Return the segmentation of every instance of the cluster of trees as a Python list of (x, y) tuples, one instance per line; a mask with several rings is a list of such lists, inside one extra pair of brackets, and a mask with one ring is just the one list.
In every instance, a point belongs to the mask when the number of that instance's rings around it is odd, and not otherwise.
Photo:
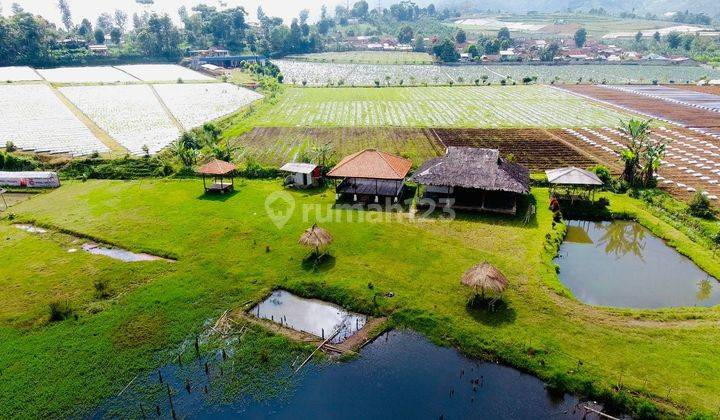
[(712, 21), (711, 17), (710, 17), (704, 13), (692, 13), (687, 10), (685, 11), (676, 13), (671, 17), (674, 22), (689, 24), (710, 25)]
[(510, 35), (508, 28), (501, 28), (498, 32), (497, 36), (493, 38), (482, 34), (479, 37), (476, 44), (468, 46), (467, 51), (469, 55), (473, 58), (479, 57), (486, 54), (489, 55), (494, 55), (499, 54), (500, 51), (509, 48), (514, 43)]

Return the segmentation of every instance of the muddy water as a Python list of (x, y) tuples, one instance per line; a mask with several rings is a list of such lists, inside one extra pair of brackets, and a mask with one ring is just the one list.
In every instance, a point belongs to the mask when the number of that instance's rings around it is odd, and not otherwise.
[(566, 241), (561, 245), (559, 257), (555, 261), (560, 267), (559, 278), (572, 292), (577, 299), (587, 304), (617, 307), (648, 308), (691, 306), (713, 306), (720, 303), (720, 283), (645, 228), (635, 222), (623, 221), (603, 222), (569, 221)]
[(249, 313), (257, 317), (280, 323), (298, 331), (306, 332), (319, 337), (329, 338), (338, 329), (339, 333), (329, 342), (334, 343), (340, 343), (363, 327), (367, 321), (367, 316), (349, 312), (336, 305), (317, 300), (301, 298), (283, 290), (276, 290), (265, 300), (253, 308)]
[[(221, 401), (213, 396), (213, 390), (217, 391), (217, 385), (211, 380), (207, 383), (202, 367), (196, 368), (196, 376), (187, 376), (187, 366), (182, 369), (174, 365), (162, 369), (164, 384), (155, 396), (145, 394), (144, 409), (150, 413), (157, 404), (163, 416), (168, 417), (169, 406), (164, 388), (168, 383), (174, 391), (173, 403), (178, 418), (323, 419), (372, 419), (377, 418), (440, 419), (488, 418), (500, 419), (580, 419), (585, 413), (583, 406), (590, 405), (571, 395), (548, 392), (543, 382), (534, 377), (495, 363), (485, 363), (466, 358), (453, 349), (436, 346), (419, 334), (409, 331), (392, 331), (381, 336), (361, 350), (359, 358), (349, 362), (309, 363), (297, 376), (290, 376), (292, 383), (280, 396), (260, 400), (250, 397), (239, 389), (234, 399), (229, 394)], [(132, 387), (121, 396), (108, 401), (91, 417), (102, 418), (109, 416), (136, 417), (141, 415), (139, 397)], [(151, 373), (146, 380), (139, 378), (135, 384), (145, 381), (157, 382), (158, 373)], [(185, 377), (194, 384), (194, 390), (187, 392), (183, 387)], [(598, 419), (597, 415), (589, 414), (585, 419)], [(199, 391), (206, 385), (210, 393)]]

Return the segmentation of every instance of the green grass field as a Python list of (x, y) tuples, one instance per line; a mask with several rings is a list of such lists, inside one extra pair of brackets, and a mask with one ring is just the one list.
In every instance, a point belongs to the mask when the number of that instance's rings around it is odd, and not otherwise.
[[(35, 236), (1, 222), (0, 291), (0, 411), (6, 417), (66, 417), (71, 413), (82, 415), (109, 395), (119, 393), (134, 376), (158, 367), (183, 340), (190, 339), (222, 312), (259, 299), (273, 287), (314, 291), (321, 297), (361, 309), (390, 314), (393, 322), (404, 324), (475, 356), (491, 355), (544, 378), (559, 377), (572, 386), (592, 380), (595, 387), (608, 390), (619, 385), (624, 392), (650, 397), (670, 410), (715, 412), (720, 404), (720, 380), (715, 372), (720, 364), (720, 334), (716, 333), (720, 310), (698, 308), (652, 311), (614, 310), (584, 306), (569, 296), (557, 279), (551, 260), (555, 248), (546, 241), (562, 235), (562, 224), (553, 230), (546, 189), (534, 189), (538, 215), (529, 223), (488, 216), (463, 216), (451, 222), (402, 218), (383, 219), (383, 214), (332, 209), (332, 192), (289, 192), (297, 207), (287, 223), (279, 230), (265, 213), (266, 197), (281, 190), (280, 181), (239, 181), (236, 194), (220, 198), (203, 198), (200, 180), (147, 180), (135, 182), (111, 181), (69, 182), (58, 190), (23, 202), (12, 208), (18, 220), (28, 220), (94, 237), (129, 249), (175, 256), (178, 262), (123, 263), (81, 252), (67, 253), (68, 248), (79, 246), (63, 235)], [(506, 309), (493, 316), (465, 308), (468, 292), (458, 281), (465, 269), (485, 259), (500, 268), (510, 280)], [(614, 210), (631, 214), (697, 261), (712, 274), (720, 277), (720, 263), (707, 251), (644, 210), (640, 203), (624, 196), (610, 196)], [(323, 208), (321, 225), (334, 234), (333, 263), (317, 272), (302, 266), (307, 252), (296, 243), (300, 234), (317, 219), (313, 212), (303, 221), (303, 206)], [(78, 317), (47, 324), (47, 303), (58, 298), (69, 300)], [(115, 298), (100, 301), (94, 298), (92, 282), (99, 276), (109, 279)], [(272, 349), (274, 358), (283, 354), (283, 344), (262, 342), (257, 346)], [(380, 298), (373, 308), (372, 294), (392, 290), (394, 298)], [(243, 361), (253, 364), (257, 357), (257, 347)]]
[(613, 126), (628, 115), (611, 110), (567, 93), (546, 86), (533, 85), (527, 86), (418, 87), (412, 88), (287, 88), (274, 105), (265, 107), (244, 123), (248, 126), (283, 127), (438, 127), (473, 128)]
[(434, 61), (433, 57), (426, 53), (420, 52), (384, 51), (350, 51), (346, 52), (330, 52), (306, 54), (287, 57), (290, 59), (302, 61), (334, 63), (365, 64), (432, 64)]

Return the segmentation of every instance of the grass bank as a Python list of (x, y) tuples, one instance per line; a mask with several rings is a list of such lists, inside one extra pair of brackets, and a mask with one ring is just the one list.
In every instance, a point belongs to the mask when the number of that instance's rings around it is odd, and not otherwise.
[[(178, 262), (128, 264), (80, 252), (69, 254), (63, 242), (24, 232), (0, 222), (0, 233), (6, 238), (0, 245), (0, 309), (0, 410), (8, 416), (52, 416), (82, 415), (111, 394), (117, 394), (136, 375), (164, 364), (159, 357), (202, 330), (207, 321), (279, 287), (315, 294), (357, 309), (391, 315), (392, 322), (419, 330), (437, 342), (455, 345), (467, 354), (502, 360), (569, 390), (586, 391), (633, 405), (648, 398), (671, 413), (714, 412), (720, 404), (720, 381), (715, 373), (720, 363), (719, 309), (692, 308), (657, 311), (629, 311), (587, 307), (553, 288), (559, 283), (551, 260), (563, 231), (562, 225), (553, 226), (545, 188), (533, 190), (539, 213), (530, 223), (491, 216), (462, 216), (451, 222), (333, 209), (333, 194), (320, 191), (288, 192), (295, 210), (284, 225), (277, 227), (266, 213), (266, 204), (277, 212), (289, 209), (266, 198), (283, 190), (277, 181), (240, 181), (235, 195), (205, 198), (199, 180), (146, 180), (69, 182), (58, 190), (18, 204), (12, 209), (18, 218), (78, 232), (130, 249), (156, 250), (178, 257)], [(465, 269), (485, 259), (499, 268), (510, 279), (506, 309), (490, 315), (465, 307), (469, 292), (458, 282)], [(333, 234), (332, 262), (315, 271), (302, 262), (308, 252), (296, 244), (300, 234), (316, 220)], [(612, 196), (613, 211), (634, 213), (636, 217), (689, 253), (700, 252), (672, 227), (644, 212), (640, 201)], [(78, 316), (48, 324), (47, 304), (60, 298), (69, 301)], [(98, 276), (107, 276), (115, 297), (98, 302), (93, 295), (92, 281)], [(711, 273), (720, 270), (718, 261), (698, 259)], [(393, 291), (393, 297), (378, 295)]]

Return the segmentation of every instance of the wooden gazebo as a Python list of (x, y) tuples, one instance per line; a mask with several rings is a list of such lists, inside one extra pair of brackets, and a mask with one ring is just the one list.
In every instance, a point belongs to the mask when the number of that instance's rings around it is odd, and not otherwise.
[[(210, 162), (202, 166), (196, 171), (202, 175), (204, 189), (206, 193), (215, 192), (223, 194), (234, 190), (234, 175), (236, 168), (234, 164), (216, 159), (215, 159)], [(213, 181), (209, 186), (206, 181), (206, 176), (212, 177)]]

